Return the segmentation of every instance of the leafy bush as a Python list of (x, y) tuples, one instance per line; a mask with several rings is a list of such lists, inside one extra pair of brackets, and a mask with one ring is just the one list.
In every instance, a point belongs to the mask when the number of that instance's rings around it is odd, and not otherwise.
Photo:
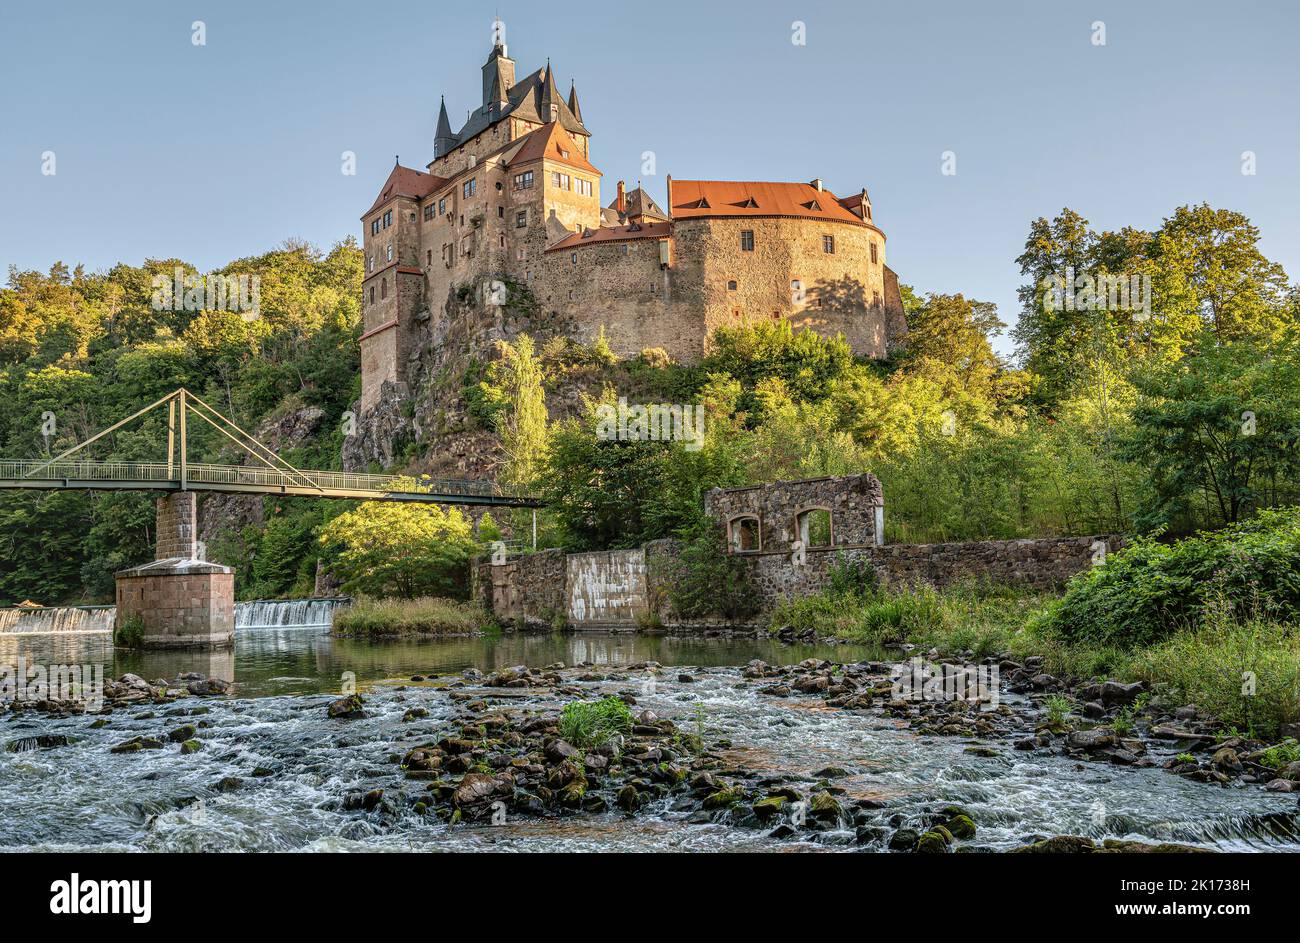
[(1141, 538), (1072, 581), (1062, 603), (1050, 617), (1050, 628), (1067, 641), (1134, 646), (1155, 643), (1182, 629), (1194, 629), (1203, 623), (1210, 608), (1226, 605), (1236, 618), (1262, 617), (1282, 621), (1300, 619), (1300, 507), (1262, 512), (1252, 520), (1215, 533), (1203, 534), (1168, 545)]
[(1128, 676), (1167, 688), (1182, 703), (1191, 703), (1230, 725), (1259, 736), (1274, 736), (1282, 724), (1300, 721), (1300, 638), (1295, 627), (1257, 620), (1239, 621), (1229, 616), (1218, 616), (1197, 630), (1182, 632), (1150, 649), (1135, 654), (1127, 671)]
[(760, 608), (759, 598), (750, 578), (747, 560), (743, 557), (727, 553), (720, 530), (712, 520), (701, 518), (680, 532), (681, 545), (676, 559), (666, 564), (670, 571), (659, 575), (667, 588), (667, 600), (673, 613), (681, 618), (694, 619), (716, 617), (739, 620), (756, 615)]
[(480, 633), (490, 622), (489, 615), (476, 605), (446, 598), (426, 597), (411, 599), (376, 599), (360, 598), (351, 605), (334, 613), (333, 634), (344, 636), (377, 637), (403, 635), (464, 635)]
[(115, 646), (127, 648), (140, 648), (143, 642), (144, 626), (142, 618), (136, 613), (123, 620), (121, 624), (114, 627), (113, 640)]
[(627, 705), (617, 697), (608, 696), (598, 701), (577, 701), (567, 704), (562, 712), (559, 725), (559, 735), (573, 745), (586, 748), (600, 746), (616, 735), (625, 735), (631, 731), (633, 723), (632, 715)]

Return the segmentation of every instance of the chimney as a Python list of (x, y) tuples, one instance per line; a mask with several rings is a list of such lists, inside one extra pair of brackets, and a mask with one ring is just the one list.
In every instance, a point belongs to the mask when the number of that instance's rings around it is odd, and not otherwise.
[(822, 192), (823, 188), (823, 183), (821, 178), (815, 178), (809, 183), (817, 192)]
[(624, 181), (619, 180), (617, 184), (617, 193), (616, 210), (621, 215), (625, 214), (626, 210), (626, 198)]
[(672, 174), (666, 175), (667, 197), (667, 202), (665, 210), (670, 220), (672, 219), (673, 215)]

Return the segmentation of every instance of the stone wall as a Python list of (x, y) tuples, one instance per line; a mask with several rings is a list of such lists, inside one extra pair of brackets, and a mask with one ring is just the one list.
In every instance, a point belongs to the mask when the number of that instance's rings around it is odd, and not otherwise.
[(884, 505), (882, 486), (874, 475), (863, 474), (781, 482), (745, 488), (713, 489), (705, 496), (705, 512), (725, 528), (743, 518), (757, 518), (761, 539), (757, 550), (789, 553), (794, 541), (803, 538), (806, 546), (811, 547), (800, 526), (806, 523), (805, 512), (816, 510), (828, 511), (830, 519), (830, 545), (836, 547), (872, 546), (876, 543), (878, 509)]
[(552, 627), (567, 614), (568, 601), (566, 589), (566, 557), (562, 550), (545, 550), (534, 553), (515, 555), (500, 564), (493, 564), (490, 557), (479, 558), (473, 564), (471, 573), (472, 593), (474, 600), (503, 622), (512, 622), (522, 627)]

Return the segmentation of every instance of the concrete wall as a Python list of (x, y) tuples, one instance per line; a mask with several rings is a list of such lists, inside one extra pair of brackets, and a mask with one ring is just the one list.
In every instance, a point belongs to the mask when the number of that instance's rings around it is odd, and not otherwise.
[(567, 613), (569, 622), (577, 629), (613, 626), (635, 626), (648, 612), (647, 573), (644, 549), (568, 554), (566, 571)]

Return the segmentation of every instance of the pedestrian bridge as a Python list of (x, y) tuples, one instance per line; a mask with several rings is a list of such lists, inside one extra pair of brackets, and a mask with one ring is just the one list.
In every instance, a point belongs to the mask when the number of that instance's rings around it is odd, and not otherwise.
[[(0, 489), (184, 491), (260, 494), (339, 499), (537, 508), (541, 503), (534, 497), (502, 493), (493, 481), (297, 469), (186, 389), (181, 388), (51, 459), (0, 460)], [(167, 407), (167, 438), (166, 461), (136, 462), (89, 459), (76, 454), (145, 413)], [(190, 461), (187, 420), (197, 417), (213, 427), (256, 463), (241, 465), (204, 463)]]

